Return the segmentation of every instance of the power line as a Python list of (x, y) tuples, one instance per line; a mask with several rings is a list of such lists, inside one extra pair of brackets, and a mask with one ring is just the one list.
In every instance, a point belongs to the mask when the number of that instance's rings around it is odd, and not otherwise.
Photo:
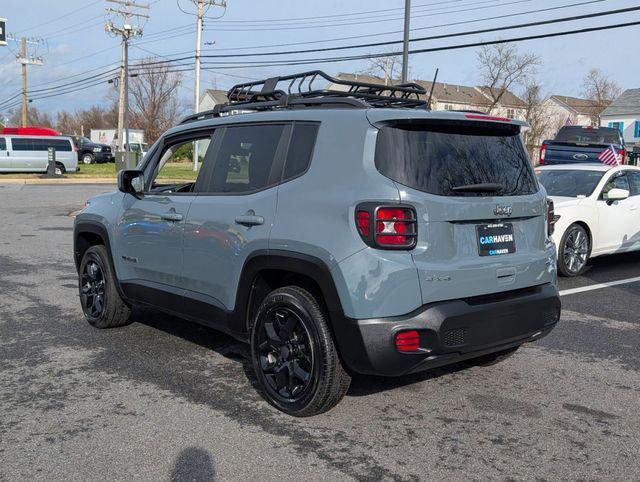
[[(261, 28), (231, 28), (225, 27), (215, 29), (218, 31), (229, 31), (238, 32), (249, 31), (254, 32), (258, 31), (289, 30), (298, 30), (334, 27), (340, 27), (356, 25), (367, 25), (390, 21), (388, 18), (387, 20), (377, 20), (350, 22), (346, 23), (306, 26), (284, 26)], [(534, 0), (513, 0), (508, 2), (497, 5), (481, 6), (456, 10), (452, 10), (444, 12), (431, 13), (423, 15), (413, 15), (412, 18), (430, 17), (455, 13), (459, 13), (484, 9), (500, 7), (505, 7), (505, 6), (532, 2)], [(489, 2), (501, 1), (499, 0), (486, 0)], [(478, 1), (474, 3), (465, 5), (477, 5)]]
[[(425, 49), (415, 49), (410, 51), (410, 54), (460, 49), (501, 43), (514, 42), (562, 36), (627, 27), (640, 24), (640, 22), (632, 22), (598, 27), (590, 27), (568, 31), (530, 36), (471, 43)], [(215, 62), (206, 62), (207, 65), (214, 64), (216, 69), (255, 68), (259, 67), (301, 65), (317, 63), (329, 63), (389, 56), (398, 54), (398, 52), (369, 54), (338, 57), (307, 59), (296, 59), (273, 62), (256, 62), (239, 65), (235, 63), (225, 62), (221, 65)], [(187, 64), (176, 64), (184, 60), (189, 60), (192, 56), (172, 59), (150, 63), (154, 65), (171, 65), (170, 72), (180, 72)], [(568, 21), (586, 16), (575, 16), (568, 19), (554, 19), (542, 22), (549, 22)], [(512, 26), (509, 28), (519, 28), (536, 25), (540, 22), (531, 22), (531, 23)], [(90, 79), (84, 79), (89, 83), (81, 88), (91, 87)], [(607, 12), (600, 12), (595, 14), (587, 14), (594, 16), (602, 15)], [(458, 34), (451, 34), (448, 36), (459, 36), (467, 33), (463, 32)], [(12, 99), (8, 98), (0, 105), (4, 105)], [(494, 31), (502, 30), (508, 27), (498, 27)], [(142, 72), (146, 66), (133, 68), (143, 69), (138, 71)], [(617, 12), (628, 9), (619, 9), (611, 12)], [(52, 94), (46, 97), (52, 97), (59, 94)], [(640, 7), (630, 7), (630, 9), (639, 9)], [(42, 95), (37, 98), (46, 98)], [(213, 70), (207, 68), (202, 70)]]
[[(606, 16), (632, 12), (640, 10), (640, 6), (631, 7), (593, 13), (526, 23), (461, 32), (423, 37), (409, 39), (409, 42), (415, 42), (431, 40), (438, 40), (463, 36), (491, 33), (507, 30), (532, 27), (572, 21), (582, 20)], [(364, 44), (355, 44), (343, 46), (329, 47), (283, 51), (276, 51), (253, 53), (227, 54), (210, 54), (201, 56), (204, 58), (227, 58), (289, 55), (303, 53), (311, 53), (340, 50), (346, 50), (394, 45), (403, 43), (403, 40), (395, 40), (391, 41), (376, 42)]]

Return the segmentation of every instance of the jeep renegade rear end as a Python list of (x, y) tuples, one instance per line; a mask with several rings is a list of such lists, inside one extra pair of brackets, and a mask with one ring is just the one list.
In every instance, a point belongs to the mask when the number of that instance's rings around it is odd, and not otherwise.
[[(227, 332), (249, 343), (257, 380), (267, 401), (291, 415), (306, 416), (329, 410), (346, 394), (351, 376), (357, 373), (396, 376), (460, 361), (489, 363), (508, 355), (524, 343), (546, 336), (559, 319), (555, 250), (549, 238), (550, 215), (545, 194), (536, 181), (519, 134), (523, 123), (464, 112), (433, 112), (425, 109), (424, 91), (414, 84), (395, 87), (339, 81), (317, 72), (236, 86), (230, 91), (231, 105), (191, 117), (164, 135), (137, 170), (119, 173), (119, 192), (94, 200), (76, 219), (75, 248), (84, 314), (95, 327), (119, 326), (129, 321), (129, 307), (142, 302)], [(154, 180), (175, 144), (188, 137), (209, 138), (198, 177), (193, 183), (173, 186), (160, 185)], [(275, 86), (308, 82), (311, 75), (347, 85), (349, 91), (299, 89), (286, 93)], [(253, 111), (224, 116), (221, 111)]]

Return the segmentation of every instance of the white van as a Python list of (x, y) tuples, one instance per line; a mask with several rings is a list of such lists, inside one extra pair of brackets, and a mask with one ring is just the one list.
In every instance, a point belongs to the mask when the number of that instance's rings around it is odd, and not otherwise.
[(56, 161), (56, 170), (60, 173), (77, 171), (78, 156), (71, 138), (58, 136), (0, 135), (0, 172), (46, 172), (48, 163), (48, 147), (55, 147)]

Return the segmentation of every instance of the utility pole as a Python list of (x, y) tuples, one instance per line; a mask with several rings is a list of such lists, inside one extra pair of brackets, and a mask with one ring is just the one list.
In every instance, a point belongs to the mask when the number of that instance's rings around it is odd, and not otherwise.
[[(28, 112), (27, 108), (28, 102), (27, 79), (27, 65), (42, 65), (43, 61), (42, 58), (29, 53), (28, 48), (29, 45), (41, 45), (44, 41), (23, 36), (19, 39), (20, 47), (19, 53), (16, 54), (16, 58), (21, 64), (22, 88), (21, 96), (22, 100), (21, 113), (21, 123), (23, 127), (27, 125), (27, 116)], [(18, 43), (18, 39), (13, 36), (8, 36), (7, 39), (12, 41)]]
[(128, 48), (130, 39), (142, 35), (142, 28), (131, 25), (131, 17), (138, 19), (143, 18), (148, 19), (149, 15), (140, 13), (135, 9), (144, 9), (149, 10), (149, 5), (138, 4), (132, 0), (107, 0), (105, 1), (117, 4), (121, 7), (116, 9), (110, 8), (105, 9), (109, 13), (122, 16), (123, 22), (121, 27), (115, 26), (112, 21), (108, 21), (105, 25), (105, 31), (122, 37), (122, 57), (120, 73), (118, 111), (118, 149), (120, 152), (124, 151), (125, 168), (131, 168), (129, 161), (130, 146), (129, 137), (129, 116), (128, 93), (128, 81), (129, 77), (128, 68)]
[[(209, 7), (218, 6), (226, 8), (226, 0), (191, 0), (197, 7), (196, 20), (196, 34), (195, 57), (195, 64), (194, 107), (194, 112), (197, 113), (200, 111), (200, 81), (201, 59), (201, 36), (203, 23), (204, 9), (205, 4)], [(193, 152), (193, 170), (198, 171), (198, 146), (195, 142)]]
[(403, 46), (402, 69), (401, 82), (406, 84), (408, 75), (408, 56), (409, 40), (410, 22), (410, 18), (411, 0), (405, 0), (404, 21), (404, 33)]

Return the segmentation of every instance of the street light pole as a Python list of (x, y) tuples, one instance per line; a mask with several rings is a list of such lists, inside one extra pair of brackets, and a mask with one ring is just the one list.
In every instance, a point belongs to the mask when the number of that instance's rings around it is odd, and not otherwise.
[(402, 69), (401, 82), (406, 84), (408, 75), (408, 53), (409, 41), (410, 19), (410, 8), (411, 0), (405, 0), (404, 21), (404, 33), (403, 46)]

